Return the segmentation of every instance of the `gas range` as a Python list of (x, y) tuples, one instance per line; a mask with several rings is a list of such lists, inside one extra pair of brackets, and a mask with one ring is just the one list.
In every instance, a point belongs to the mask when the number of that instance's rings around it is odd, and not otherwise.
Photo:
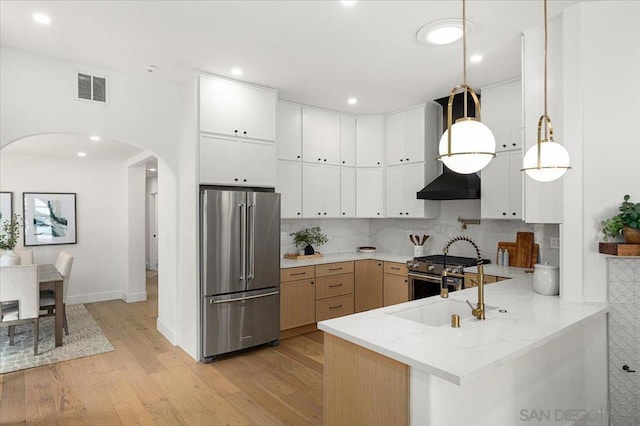
[[(445, 268), (444, 261), (444, 255), (432, 255), (414, 258), (414, 259), (407, 261), (407, 266), (410, 272), (434, 275), (441, 275)], [(446, 270), (449, 275), (458, 275), (462, 276), (464, 273), (464, 268), (474, 266), (478, 263), (477, 258), (462, 257), (456, 256), (452, 256), (446, 255)], [(490, 263), (490, 259), (483, 259), (484, 264)]]

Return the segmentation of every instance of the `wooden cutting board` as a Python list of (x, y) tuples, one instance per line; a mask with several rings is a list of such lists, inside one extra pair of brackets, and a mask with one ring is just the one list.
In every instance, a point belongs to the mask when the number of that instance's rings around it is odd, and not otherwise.
[(533, 250), (534, 238), (534, 234), (531, 232), (518, 232), (516, 240), (516, 255), (515, 266), (528, 268), (532, 266), (531, 263)]

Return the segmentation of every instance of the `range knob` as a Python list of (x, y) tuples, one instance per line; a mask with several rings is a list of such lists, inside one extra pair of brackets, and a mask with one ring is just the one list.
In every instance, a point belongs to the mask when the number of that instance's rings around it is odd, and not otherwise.
[(428, 265), (427, 268), (428, 271), (433, 271), (435, 268), (435, 266), (433, 265)]

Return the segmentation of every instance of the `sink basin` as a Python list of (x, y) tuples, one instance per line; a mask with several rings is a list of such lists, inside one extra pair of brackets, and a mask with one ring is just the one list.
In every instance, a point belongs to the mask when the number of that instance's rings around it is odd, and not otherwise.
[[(402, 318), (420, 323), (429, 326), (440, 326), (450, 324), (452, 314), (458, 314), (461, 320), (472, 317), (471, 309), (466, 302), (457, 300), (446, 299), (432, 304), (427, 305), (395, 312), (389, 312), (389, 315), (393, 315)], [(485, 310), (495, 309), (495, 307), (485, 306)]]

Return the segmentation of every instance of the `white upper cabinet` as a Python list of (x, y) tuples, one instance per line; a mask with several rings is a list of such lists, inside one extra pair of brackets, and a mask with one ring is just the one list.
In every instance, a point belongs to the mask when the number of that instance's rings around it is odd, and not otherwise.
[(379, 218), (384, 217), (384, 169), (378, 167), (374, 168), (360, 168), (356, 169), (356, 216), (362, 218)]
[(275, 186), (275, 169), (274, 165), (275, 159), (274, 147), (271, 143), (212, 137), (202, 135), (200, 139), (200, 184), (215, 184), (249, 186)]
[(308, 162), (336, 165), (340, 165), (340, 149), (341, 123), (340, 114), (334, 112), (303, 106), (302, 133), (303, 155), (303, 161)]
[(288, 102), (278, 101), (277, 114), (277, 135), (276, 139), (277, 157), (281, 160), (286, 160), (301, 161), (302, 157), (302, 106)]
[(494, 135), (496, 140), (496, 152), (508, 150), (519, 149), (523, 148), (522, 137), (522, 131), (523, 127), (522, 120), (522, 93), (521, 80), (516, 80), (487, 87), (482, 89), (481, 106), (481, 116), (482, 122), (490, 128)]
[(487, 219), (522, 219), (522, 184), (523, 174), (520, 170), (522, 161), (522, 150), (514, 150), (516, 151), (500, 152), (481, 172), (481, 217)]
[(308, 218), (335, 218), (340, 217), (340, 168), (335, 166), (330, 166), (310, 164), (303, 164), (303, 217)]
[(356, 169), (348, 167), (341, 167), (341, 186), (340, 199), (341, 217), (345, 218), (356, 217)]
[(425, 184), (425, 163), (417, 163), (408, 165), (392, 166), (387, 169), (387, 196), (386, 211), (387, 217), (406, 217), (421, 218), (425, 217), (425, 201), (417, 199), (417, 192), (423, 188)]
[(351, 115), (341, 114), (340, 117), (340, 165), (345, 166), (354, 167), (356, 164), (356, 117)]
[(356, 119), (356, 153), (357, 159), (355, 164), (359, 167), (378, 167), (384, 165), (386, 132), (385, 131), (385, 117), (381, 115), (369, 115), (367, 116), (358, 116)]
[(302, 164), (299, 162), (278, 161), (276, 171), (276, 192), (281, 193), (281, 218), (302, 218)]
[(276, 113), (277, 91), (271, 89), (248, 85), (230, 80), (216, 77), (200, 76), (200, 130), (204, 132), (270, 141), (275, 141), (275, 119)]
[(425, 158), (425, 106), (423, 105), (408, 110), (395, 113), (387, 116), (387, 144), (386, 157), (387, 165), (393, 165), (422, 162)]

